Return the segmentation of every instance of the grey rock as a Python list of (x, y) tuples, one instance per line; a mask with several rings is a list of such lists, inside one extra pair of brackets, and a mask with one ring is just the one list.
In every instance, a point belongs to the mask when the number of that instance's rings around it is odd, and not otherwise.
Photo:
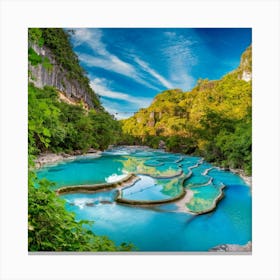
[(29, 47), (32, 47), (36, 53), (43, 57), (47, 57), (53, 66), (51, 70), (45, 69), (41, 63), (33, 67), (29, 62), (28, 69), (30, 71), (29, 80), (30, 82), (34, 83), (35, 87), (42, 88), (45, 86), (51, 86), (56, 88), (60, 91), (64, 93), (66, 97), (71, 98), (77, 101), (83, 100), (90, 108), (94, 107), (90, 97), (90, 94), (78, 81), (68, 78), (68, 72), (59, 65), (56, 61), (52, 52), (46, 46), (40, 47), (33, 43), (29, 43)]

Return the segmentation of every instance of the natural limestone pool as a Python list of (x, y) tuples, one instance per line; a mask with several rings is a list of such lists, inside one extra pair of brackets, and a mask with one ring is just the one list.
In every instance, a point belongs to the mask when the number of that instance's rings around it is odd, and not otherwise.
[[(252, 240), (251, 231), (252, 225), (251, 194), (250, 189), (240, 177), (233, 173), (221, 170), (202, 160), (202, 158), (164, 152), (143, 147), (117, 147), (106, 151), (97, 157), (79, 156), (75, 160), (61, 162), (52, 166), (46, 166), (37, 171), (37, 176), (55, 182), (54, 192), (67, 186), (88, 185), (91, 190), (86, 192), (80, 191), (60, 195), (66, 202), (66, 209), (75, 213), (77, 220), (93, 220), (92, 231), (100, 235), (106, 235), (117, 243), (132, 242), (141, 251), (206, 251), (215, 246), (226, 243), (243, 245)], [(134, 180), (129, 181), (123, 186), (121, 182), (127, 178), (131, 174), (135, 175)], [(104, 184), (110, 188), (98, 190), (94, 189), (97, 184)], [(113, 182), (119, 182), (118, 187), (110, 187)]]

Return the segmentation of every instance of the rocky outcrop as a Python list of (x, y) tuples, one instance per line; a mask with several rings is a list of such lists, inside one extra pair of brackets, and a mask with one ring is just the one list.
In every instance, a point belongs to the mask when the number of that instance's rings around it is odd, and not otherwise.
[(212, 252), (252, 252), (252, 243), (250, 240), (248, 243), (244, 245), (230, 244), (225, 244), (219, 245), (210, 249), (209, 251)]
[(159, 149), (166, 149), (166, 143), (162, 140), (160, 140), (158, 146)]
[(155, 120), (155, 112), (151, 112), (149, 116), (149, 119), (147, 125), (149, 127), (154, 127), (156, 121)]
[(249, 187), (252, 187), (252, 176), (249, 176), (245, 174), (244, 170), (240, 169), (226, 168), (219, 168), (219, 170), (228, 171), (229, 171), (238, 175), (242, 178)]
[(99, 157), (101, 156), (101, 152), (93, 149), (89, 149), (87, 153), (83, 155), (82, 151), (77, 150), (72, 152), (71, 154), (63, 153), (59, 153), (57, 154), (48, 152), (40, 154), (34, 161), (35, 165), (35, 168), (40, 168), (46, 165), (50, 165), (57, 164), (60, 162), (65, 161), (69, 161), (77, 159), (77, 156), (83, 156), (86, 158), (94, 158)]
[(246, 50), (242, 55), (241, 59), (240, 64), (237, 70), (239, 79), (241, 79), (247, 82), (251, 81), (252, 79), (252, 46), (249, 46)]
[(247, 82), (252, 80), (252, 73), (245, 71), (243, 71), (242, 74), (242, 78), (241, 79)]
[(33, 43), (29, 43), (29, 48), (31, 48), (39, 55), (43, 58), (47, 58), (52, 66), (50, 70), (46, 68), (43, 63), (33, 66), (29, 63), (28, 67), (29, 73), (29, 82), (32, 82), (36, 87), (41, 88), (45, 86), (50, 86), (54, 87), (64, 94), (68, 98), (78, 102), (82, 101), (88, 108), (93, 108), (94, 106), (91, 99), (90, 94), (87, 89), (80, 84), (77, 80), (69, 78), (69, 73), (58, 64), (55, 59), (50, 49), (44, 46), (40, 47)]

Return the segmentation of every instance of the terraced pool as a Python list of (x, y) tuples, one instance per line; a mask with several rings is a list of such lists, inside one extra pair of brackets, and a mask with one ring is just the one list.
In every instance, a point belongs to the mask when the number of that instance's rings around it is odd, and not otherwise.
[[(133, 242), (139, 251), (206, 251), (215, 246), (225, 243), (244, 244), (252, 239), (251, 232), (252, 223), (251, 206), (251, 194), (250, 189), (240, 177), (232, 173), (220, 170), (198, 157), (192, 157), (180, 154), (173, 154), (142, 147), (118, 147), (104, 152), (98, 157), (91, 157), (83, 156), (71, 161), (67, 161), (51, 166), (47, 166), (37, 171), (38, 178), (46, 178), (56, 183), (54, 191), (64, 186), (87, 185), (92, 186), (92, 191), (85, 193), (71, 193), (60, 195), (66, 202), (66, 210), (75, 212), (77, 220), (94, 220), (92, 231), (100, 235), (106, 235), (119, 244), (123, 242)], [(120, 181), (130, 173), (134, 173), (139, 178), (132, 184), (124, 187), (112, 188), (95, 191), (93, 187), (97, 184), (104, 184)], [(115, 198), (120, 197), (120, 202)]]

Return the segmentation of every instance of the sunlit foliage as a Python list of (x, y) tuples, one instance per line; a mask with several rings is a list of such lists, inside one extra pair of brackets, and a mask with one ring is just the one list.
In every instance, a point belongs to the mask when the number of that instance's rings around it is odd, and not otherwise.
[(226, 167), (239, 168), (245, 169), (247, 173), (251, 173), (251, 148), (252, 144), (251, 135), (251, 128), (252, 124), (251, 117), (252, 89), (252, 81), (243, 81), (242, 76), (243, 70), (250, 73), (251, 69), (251, 46), (242, 55), (240, 66), (234, 71), (226, 75), (220, 80), (214, 81), (204, 80), (200, 79), (195, 87), (190, 92), (183, 92), (177, 89), (164, 91), (156, 96), (152, 104), (147, 109), (142, 109), (129, 119), (122, 121), (123, 132), (135, 137), (134, 141), (153, 146), (157, 146), (160, 140), (165, 141), (167, 150), (179, 152), (194, 153), (205, 156), (208, 160), (216, 162)]

